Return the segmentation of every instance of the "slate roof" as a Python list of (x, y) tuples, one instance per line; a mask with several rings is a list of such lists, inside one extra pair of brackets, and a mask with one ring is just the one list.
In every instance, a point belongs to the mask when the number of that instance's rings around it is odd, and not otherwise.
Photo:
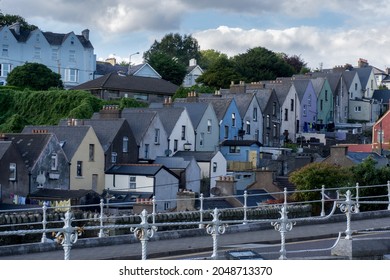
[(249, 146), (256, 145), (260, 147), (262, 145), (259, 141), (253, 140), (225, 140), (219, 145), (224, 146)]
[(208, 107), (208, 103), (194, 102), (187, 103), (179, 102), (174, 102), (173, 106), (177, 108), (184, 107), (185, 107), (187, 111), (193, 125), (195, 129), (197, 128), (204, 114)]
[(381, 101), (388, 104), (390, 99), (390, 90), (386, 89), (382, 89), (384, 90), (375, 90), (372, 98), (376, 100)]
[(178, 177), (172, 173), (172, 172), (162, 165), (160, 164), (127, 164), (123, 165), (115, 165), (113, 166), (104, 173), (109, 174), (119, 174), (130, 175), (151, 176), (155, 176), (161, 169), (165, 169), (176, 177)]
[(93, 194), (97, 196), (99, 195), (95, 192), (96, 191), (83, 189), (77, 190), (69, 190), (49, 189), (38, 189), (38, 190), (30, 194), (30, 198), (36, 199), (37, 198), (41, 198), (62, 199), (77, 199), (85, 196), (88, 194)]
[(89, 90), (106, 89), (140, 93), (159, 94), (173, 96), (178, 88), (178, 86), (168, 81), (162, 79), (156, 78), (145, 77), (130, 75), (119, 75), (116, 73), (110, 73), (98, 78), (79, 85), (72, 88), (74, 90)]
[(274, 89), (275, 92), (278, 98), (280, 104), (282, 104), (284, 103), (287, 96), (293, 83), (291, 82), (293, 81), (284, 81), (281, 83), (269, 83), (265, 85), (267, 86), (265, 87)]
[(314, 79), (311, 79), (311, 82), (313, 86), (315, 92), (317, 96), (317, 98), (320, 94), (324, 86), (324, 84), (326, 80), (326, 79), (322, 77), (318, 77)]
[(254, 93), (237, 94), (229, 93), (228, 93), (223, 95), (223, 98), (234, 98), (235, 101), (238, 109), (241, 116), (244, 117), (255, 95)]
[[(255, 190), (247, 190), (247, 206), (252, 207), (254, 207), (258, 206), (258, 203), (262, 203), (268, 200), (274, 200), (275, 198), (273, 197), (263, 189), (257, 189)], [(244, 204), (244, 199), (243, 194), (244, 196), (244, 190), (237, 190), (237, 194), (236, 198), (243, 204)]]
[(311, 81), (312, 80), (307, 80), (301, 79), (303, 80), (293, 80), (293, 83), (297, 92), (298, 97), (301, 102), (303, 98), (305, 93), (308, 86)]
[(187, 158), (179, 157), (160, 157), (160, 156), (156, 158), (154, 162), (156, 164), (160, 164), (170, 169), (186, 169), (188, 166), (190, 162), (191, 161)]
[(262, 112), (264, 112), (274, 89), (257, 89), (253, 91), (255, 94)]
[(213, 107), (217, 117), (220, 122), (224, 117), (228, 108), (233, 100), (233, 98), (212, 97), (211, 97), (203, 97), (202, 96), (201, 101), (211, 103)]
[(363, 88), (365, 88), (367, 85), (370, 77), (371, 71), (372, 73), (372, 68), (371, 66), (367, 66), (367, 67), (358, 68), (354, 68), (354, 69), (358, 74), (362, 87)]
[(369, 157), (370, 157), (377, 162), (376, 165), (377, 168), (386, 166), (388, 163), (388, 159), (376, 153), (372, 152), (348, 152), (347, 155), (354, 163), (359, 164)]
[(53, 135), (48, 133), (44, 134), (18, 133), (11, 133), (9, 134), (5, 134), (6, 138), (14, 143), (18, 150), (19, 150), (23, 160), (27, 168), (33, 168), (36, 162), (39, 158), (46, 145), (48, 144)]
[(193, 157), (198, 162), (210, 162), (214, 156), (215, 156), (216, 152), (202, 151), (178, 151), (171, 157), (182, 157), (184, 158), (189, 157)]
[(137, 144), (138, 145), (139, 145), (153, 120), (157, 116), (157, 112), (149, 110), (140, 109), (134, 108), (125, 108), (122, 112), (122, 118), (125, 118), (127, 122), (128, 122), (136, 140)]
[(12, 142), (10, 141), (0, 141), (0, 161), (1, 159), (10, 147), (12, 144)]
[(346, 84), (348, 89), (350, 88), (354, 78), (357, 72), (355, 71), (344, 71), (342, 74), (342, 75), (344, 79), (345, 84)]
[(180, 107), (179, 108), (173, 107), (165, 107), (161, 108), (146, 108), (143, 110), (149, 110), (157, 112), (164, 127), (164, 128), (169, 136), (172, 132), (178, 120), (185, 109), (186, 108)]
[(46, 130), (50, 133), (55, 134), (59, 142), (63, 142), (62, 148), (64, 151), (68, 159), (71, 160), (85, 137), (88, 131), (92, 127), (88, 126), (27, 126), (23, 129), (22, 133), (32, 133), (32, 131), (36, 129), (41, 130)]
[(119, 64), (113, 65), (108, 62), (101, 62), (97, 61), (96, 64), (96, 75), (102, 76), (107, 74), (110, 73), (116, 73), (121, 72), (126, 73), (128, 68), (127, 66), (117, 65)]

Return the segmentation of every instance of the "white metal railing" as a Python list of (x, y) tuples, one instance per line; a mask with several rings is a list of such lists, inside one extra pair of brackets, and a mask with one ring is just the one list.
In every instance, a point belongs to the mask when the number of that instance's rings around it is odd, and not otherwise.
[[(241, 219), (221, 219), (221, 213), (227, 209), (204, 209), (204, 201), (216, 198), (199, 196), (199, 209), (195, 211), (189, 211), (185, 213), (195, 213), (199, 216), (199, 220), (157, 222), (157, 217), (162, 213), (157, 213), (155, 205), (158, 201), (153, 196), (152, 203), (152, 212), (148, 213), (145, 209), (138, 215), (127, 213), (120, 215), (110, 215), (106, 210), (119, 204), (105, 203), (102, 199), (99, 204), (70, 206), (59, 220), (53, 220), (48, 218), (56, 210), (61, 210), (61, 207), (48, 207), (45, 203), (39, 208), (34, 208), (0, 211), (0, 216), (13, 222), (0, 224), (0, 236), (5, 236), (25, 234), (42, 234), (41, 240), (42, 244), (48, 241), (46, 234), (55, 232), (55, 238), (63, 247), (65, 260), (70, 259), (71, 246), (77, 242), (79, 236), (88, 231), (98, 231), (98, 238), (106, 236), (105, 230), (120, 229), (129, 229), (141, 243), (142, 249), (142, 259), (146, 259), (148, 243), (158, 229), (165, 227), (192, 226), (207, 230), (205, 231), (213, 237), (213, 249), (212, 258), (218, 259), (218, 240), (220, 235), (225, 233), (227, 224), (269, 223), (280, 233), (281, 242), (280, 255), (279, 259), (286, 259), (287, 252), (285, 245), (286, 234), (291, 231), (296, 223), (302, 221), (317, 221), (326, 220), (333, 216), (337, 208), (346, 215), (346, 222), (345, 239), (352, 239), (351, 216), (359, 211), (360, 206), (364, 204), (380, 204), (387, 205), (387, 209), (390, 210), (390, 181), (386, 185), (366, 186), (358, 186), (326, 189), (324, 185), (320, 189), (300, 192), (319, 192), (321, 199), (311, 201), (289, 201), (289, 197), (292, 193), (284, 189), (283, 194), (283, 202), (278, 204), (261, 206), (265, 209), (270, 208), (278, 208), (280, 218), (251, 218), (247, 215), (253, 208), (258, 210), (259, 206), (248, 206), (248, 197), (261, 195), (257, 194), (249, 194), (245, 191), (243, 195), (243, 207), (233, 208), (243, 211)], [(298, 205), (306, 205), (310, 203), (321, 203), (321, 213), (317, 216), (293, 218), (288, 217), (289, 208)], [(73, 213), (77, 207), (98, 207), (101, 211), (77, 220)], [(387, 195), (367, 196), (359, 196), (362, 190), (369, 188), (382, 188), (387, 189)], [(33, 216), (41, 213), (42, 217), (41, 221), (29, 222), (22, 222), (14, 217), (19, 213), (28, 213), (24, 216)], [(133, 223), (115, 224), (109, 222), (124, 217), (133, 217)], [(82, 226), (71, 226), (74, 222), (96, 223), (96, 225)], [(326, 214), (326, 202), (333, 203), (330, 211)], [(16, 229), (22, 227), (41, 227), (34, 229)], [(335, 193), (334, 198), (330, 197), (327, 193)], [(209, 217), (205, 219), (205, 213), (209, 213)], [(239, 196), (227, 196), (226, 198)], [(176, 213), (170, 212), (171, 216)], [(137, 218), (139, 222), (134, 222)]]

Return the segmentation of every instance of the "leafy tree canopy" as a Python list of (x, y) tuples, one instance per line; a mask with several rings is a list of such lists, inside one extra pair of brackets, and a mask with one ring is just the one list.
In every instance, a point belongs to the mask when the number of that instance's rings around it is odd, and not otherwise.
[(177, 33), (171, 33), (164, 36), (160, 42), (156, 41), (152, 44), (149, 50), (145, 52), (143, 56), (145, 61), (149, 62), (152, 55), (156, 52), (165, 54), (171, 58), (175, 58), (179, 64), (182, 64), (183, 66), (187, 66), (190, 60), (194, 58), (199, 61), (200, 55), (199, 46), (197, 40), (190, 35), (181, 35)]
[(27, 63), (23, 65), (15, 67), (9, 74), (7, 78), (7, 84), (11, 86), (15, 86), (23, 89), (26, 88), (33, 90), (47, 90), (52, 87), (57, 88), (63, 88), (63, 84), (60, 75), (52, 71), (46, 66), (42, 64), (38, 63)]
[(228, 56), (227, 55), (220, 52), (212, 49), (207, 49), (209, 50), (201, 50), (200, 53), (200, 58), (198, 62), (198, 65), (204, 70), (206, 70), (221, 57), (225, 57), (227, 60)]
[(304, 74), (310, 71), (310, 70), (311, 69), (307, 68), (307, 64), (300, 56), (296, 55), (288, 56), (287, 54), (283, 53), (280, 54), (280, 55), (282, 59), (294, 69), (294, 74)]
[(19, 22), (21, 26), (21, 28), (32, 31), (38, 28), (37, 26), (28, 24), (23, 17), (17, 15), (13, 15), (0, 13), (0, 26), (8, 26), (13, 24), (17, 22)]
[(284, 60), (280, 56), (273, 52), (262, 47), (258, 47), (249, 49), (246, 53), (238, 55), (233, 58), (236, 72), (242, 77), (244, 81), (249, 82), (255, 82), (263, 80), (273, 80), (279, 77), (291, 77), (294, 73), (294, 69)]
[(239, 81), (240, 77), (235, 70), (235, 66), (233, 61), (225, 56), (219, 56), (209, 67), (196, 81), (210, 87), (219, 89), (222, 88), (228, 88), (232, 80), (233, 81)]
[(148, 62), (162, 77), (163, 79), (171, 82), (177, 85), (181, 85), (186, 74), (186, 67), (182, 64), (165, 53), (163, 52), (154, 52), (150, 54)]
[(181, 86), (176, 92), (173, 97), (173, 99), (180, 98), (185, 98), (187, 97), (189, 92), (204, 93), (213, 93), (215, 92), (215, 88), (203, 85), (196, 85), (189, 87), (185, 87)]

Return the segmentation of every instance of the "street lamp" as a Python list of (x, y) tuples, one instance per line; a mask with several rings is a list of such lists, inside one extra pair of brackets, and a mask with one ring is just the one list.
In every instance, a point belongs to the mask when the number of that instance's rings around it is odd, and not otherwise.
[(130, 74), (131, 64), (131, 57), (134, 55), (139, 54), (139, 52), (135, 52), (137, 53), (130, 54), (129, 57), (129, 63), (128, 70), (128, 74)]

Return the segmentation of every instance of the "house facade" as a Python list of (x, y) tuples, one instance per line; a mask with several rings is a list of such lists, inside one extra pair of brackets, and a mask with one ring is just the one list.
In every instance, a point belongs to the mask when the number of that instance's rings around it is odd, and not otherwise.
[(192, 59), (189, 61), (189, 65), (187, 68), (187, 72), (184, 78), (183, 84), (183, 87), (190, 87), (196, 85), (196, 79), (200, 77), (203, 73), (204, 72), (202, 68), (198, 65), (196, 59)]
[(106, 171), (105, 180), (105, 185), (108, 190), (139, 193), (149, 193), (155, 197), (156, 201), (156, 211), (161, 212), (167, 211), (176, 207), (176, 203), (177, 193), (179, 189), (179, 178), (171, 171), (162, 165), (154, 164), (131, 164), (127, 165), (115, 165)]
[(250, 167), (249, 164), (246, 169), (256, 169), (259, 165), (260, 153), (259, 155), (260, 147), (262, 146), (260, 142), (253, 140), (224, 140), (220, 145), (220, 151), (225, 158), (228, 162), (228, 169), (233, 169), (232, 166), (229, 166), (229, 163), (235, 162), (250, 163)]
[(38, 29), (31, 31), (24, 30), (18, 22), (10, 26), (5, 26), (0, 29), (0, 36), (2, 44), (2, 50), (0, 58), (1, 71), (0, 76), (0, 83), (5, 85), (7, 76), (15, 67), (20, 66), (27, 62), (31, 62), (43, 64), (49, 68), (54, 72), (60, 74), (65, 88), (70, 88), (91, 80), (96, 69), (96, 56), (91, 42), (90, 42), (88, 29), (83, 30), (81, 35), (77, 35), (73, 32), (62, 34), (50, 32), (44, 32)]
[[(28, 178), (26, 186), (13, 186), (18, 189), (22, 188), (22, 192), (17, 195), (22, 196), (32, 193), (38, 189), (42, 188), (51, 189), (59, 189), (68, 190), (70, 187), (70, 167), (68, 158), (62, 148), (60, 143), (55, 134), (49, 132), (46, 130), (39, 129), (33, 130), (29, 133), (13, 133), (4, 135), (6, 141), (11, 141), (16, 149), (12, 148), (10, 151), (18, 151), (23, 160), (24, 166), (18, 165), (15, 161), (15, 164), (10, 164), (8, 174), (14, 173), (15, 174), (21, 173), (21, 183), (26, 183), (26, 177)], [(12, 155), (18, 161), (19, 155)], [(18, 177), (13, 176), (14, 183)], [(27, 174), (22, 174), (27, 171)]]

